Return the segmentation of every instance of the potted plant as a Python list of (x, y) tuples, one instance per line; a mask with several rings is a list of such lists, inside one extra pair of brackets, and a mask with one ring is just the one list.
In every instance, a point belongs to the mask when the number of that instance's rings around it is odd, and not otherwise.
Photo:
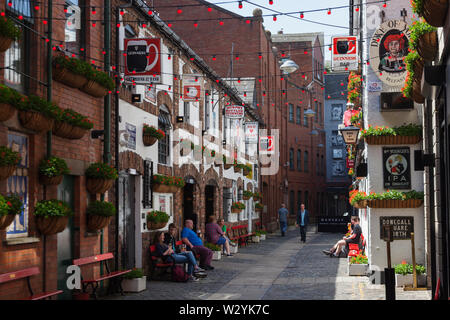
[(258, 201), (262, 200), (262, 194), (259, 192), (254, 192), (253, 195), (253, 199), (254, 201)]
[(8, 196), (4, 196), (0, 195), (0, 230), (4, 230), (12, 223), (16, 216), (21, 213), (23, 204), (18, 195), (13, 194)]
[(153, 191), (159, 193), (174, 193), (178, 191), (179, 189), (184, 187), (185, 183), (183, 178), (174, 176), (167, 176), (156, 174), (157, 175), (153, 175)]
[(37, 202), (33, 213), (36, 218), (36, 223), (37, 227), (42, 234), (47, 235), (52, 235), (63, 231), (66, 227), (68, 222), (68, 218), (72, 215), (72, 211), (67, 203), (63, 201), (57, 200), (42, 200)]
[(93, 201), (89, 203), (86, 211), (88, 219), (87, 228), (88, 230), (93, 231), (101, 230), (108, 225), (112, 217), (116, 214), (116, 210), (115, 206), (111, 203), (106, 201)]
[(359, 209), (362, 209), (367, 207), (367, 196), (365, 192), (361, 192), (357, 190), (353, 190), (349, 192), (349, 201), (352, 206)]
[(258, 211), (259, 212), (263, 210), (264, 206), (264, 205), (260, 203), (256, 203), (255, 206), (255, 211)]
[(18, 152), (13, 151), (9, 148), (5, 146), (0, 146), (0, 180), (4, 180), (13, 175), (18, 163), (20, 162), (21, 158)]
[(140, 292), (146, 290), (146, 277), (144, 274), (143, 270), (138, 268), (133, 268), (131, 271), (124, 275), (123, 274), (122, 287), (123, 291), (128, 292)]
[(0, 83), (0, 110), (3, 110), (0, 114), (0, 121), (4, 121), (8, 120), (13, 117), (16, 112), (16, 104), (20, 101), (21, 95), (17, 91), (6, 86)]
[(147, 213), (147, 229), (152, 230), (156, 230), (164, 228), (169, 220), (170, 216), (165, 212), (156, 210), (153, 210)]
[(411, 5), (414, 13), (424, 18), (426, 22), (435, 27), (441, 27), (445, 25), (448, 7), (448, 0), (411, 0)]
[(253, 192), (246, 190), (244, 190), (243, 193), (243, 200), (248, 200), (253, 196)]
[(387, 190), (386, 192), (379, 194), (372, 192), (367, 196), (367, 205), (372, 208), (417, 208), (423, 204), (424, 192), (418, 192), (414, 190), (406, 192), (401, 192), (394, 190)]
[(90, 66), (87, 62), (76, 58), (71, 58), (63, 54), (55, 56), (52, 61), (52, 75), (53, 79), (66, 85), (70, 87), (79, 89), (83, 87), (87, 82), (86, 73)]
[(258, 234), (256, 235), (259, 235), (261, 241), (266, 240), (267, 231), (263, 230), (259, 230), (259, 231), (254, 232)]
[(410, 36), (410, 45), (413, 50), (417, 50), (418, 54), (425, 60), (430, 61), (434, 60), (437, 53), (438, 49), (437, 28), (430, 25), (424, 21), (415, 21), (409, 26)]
[(61, 110), (57, 105), (53, 103), (43, 99), (37, 96), (32, 95), (28, 97), (22, 97), (19, 101), (16, 106), (19, 111), (19, 118), (20, 122), (23, 127), (38, 133), (46, 132), (52, 130), (55, 119), (57, 119), (60, 114)]
[(367, 144), (376, 145), (416, 144), (421, 140), (422, 136), (422, 126), (414, 124), (407, 124), (397, 127), (391, 128), (384, 126), (375, 126), (369, 125), (367, 129), (360, 129), (360, 136), (365, 140)]
[(101, 162), (97, 162), (91, 164), (86, 170), (85, 174), (86, 176), (86, 186), (89, 193), (94, 194), (99, 193), (103, 194), (113, 186), (114, 182), (118, 177), (117, 170), (111, 165), (106, 164)]
[(213, 255), (212, 260), (220, 260), (221, 258), (221, 247), (215, 244), (210, 243), (206, 243), (203, 245), (213, 251)]
[(368, 270), (368, 259), (365, 255), (361, 254), (359, 254), (355, 257), (356, 256), (349, 257), (348, 266), (348, 272), (349, 276), (365, 276)]
[(238, 213), (245, 209), (245, 204), (244, 204), (240, 202), (236, 202), (232, 204), (231, 211), (233, 213)]
[[(413, 286), (413, 265), (407, 263), (403, 259), (402, 263), (394, 266), (395, 270), (395, 281), (397, 287), (409, 286)], [(420, 286), (426, 286), (426, 278), (425, 267), (421, 265), (416, 265), (417, 284)]]
[(100, 70), (94, 69), (91, 65), (90, 68), (86, 70), (86, 74), (85, 75), (88, 80), (86, 84), (81, 87), (82, 91), (92, 96), (100, 98), (105, 96), (108, 92), (113, 90), (115, 86), (113, 79), (105, 72)]
[(57, 136), (64, 138), (71, 139), (81, 139), (85, 134), (85, 133), (93, 128), (93, 122), (88, 119), (89, 118), (71, 109), (66, 109), (61, 111), (58, 117), (55, 121), (55, 123), (52, 134), (53, 133)]
[(165, 135), (164, 131), (161, 130), (149, 125), (144, 123), (143, 128), (143, 144), (146, 146), (151, 146), (156, 143), (156, 141), (163, 139)]
[(5, 16), (1, 16), (3, 17), (0, 17), (0, 52), (4, 52), (9, 49), (13, 41), (17, 41), (21, 36), (21, 29), (18, 27), (16, 25), (12, 20)]
[(42, 159), (39, 166), (39, 179), (42, 185), (59, 185), (62, 181), (64, 175), (69, 173), (70, 171), (65, 160), (57, 157), (51, 157), (47, 159)]

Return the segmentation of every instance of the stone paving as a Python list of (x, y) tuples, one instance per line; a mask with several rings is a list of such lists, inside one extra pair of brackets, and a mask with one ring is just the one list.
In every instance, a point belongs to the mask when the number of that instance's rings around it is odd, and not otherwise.
[[(105, 299), (120, 300), (183, 300), (187, 299), (196, 300), (268, 300), (385, 300), (385, 294), (384, 285), (376, 285), (369, 283), (369, 277), (347, 276), (347, 259), (329, 258), (320, 251), (327, 249), (342, 236), (338, 234), (318, 233), (307, 233), (307, 243), (301, 244), (298, 229), (290, 228), (285, 237), (280, 237), (279, 233), (269, 234), (266, 240), (258, 244), (251, 244), (247, 247), (239, 248), (239, 252), (232, 257), (224, 257), (219, 261), (213, 261), (214, 270), (208, 272), (208, 277), (197, 282), (179, 283), (168, 281), (148, 281), (146, 290), (140, 293), (127, 293), (123, 296), (117, 295), (105, 297)], [(404, 292), (402, 288), (397, 288), (396, 295), (397, 300), (431, 300), (431, 291)]]

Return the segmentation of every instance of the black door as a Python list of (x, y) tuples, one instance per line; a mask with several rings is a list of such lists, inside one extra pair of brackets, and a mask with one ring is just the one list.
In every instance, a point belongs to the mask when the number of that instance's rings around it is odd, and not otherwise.
[(119, 177), (119, 236), (120, 252), (122, 268), (134, 268), (136, 264), (135, 249), (135, 199), (135, 177), (130, 175), (121, 173)]
[(186, 183), (183, 189), (183, 216), (184, 218), (183, 223), (183, 228), (184, 226), (184, 220), (188, 219), (193, 220), (194, 226), (194, 230), (197, 230), (197, 216), (193, 211), (193, 202), (194, 184)]
[(205, 189), (205, 224), (209, 222), (209, 217), (214, 215), (215, 214), (214, 209), (215, 188), (214, 186), (206, 186)]

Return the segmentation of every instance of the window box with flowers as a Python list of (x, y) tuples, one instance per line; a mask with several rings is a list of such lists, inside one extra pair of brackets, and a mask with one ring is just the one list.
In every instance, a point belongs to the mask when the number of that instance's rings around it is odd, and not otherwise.
[(164, 228), (169, 220), (170, 216), (165, 212), (156, 210), (153, 210), (147, 213), (147, 229), (150, 230), (156, 230)]
[(240, 202), (236, 202), (232, 204), (231, 208), (231, 212), (234, 213), (239, 213), (243, 210), (244, 210), (246, 206), (244, 206), (246, 205)]
[(51, 235), (56, 234), (63, 231), (67, 226), (69, 217), (72, 215), (72, 211), (67, 203), (63, 201), (57, 200), (42, 200), (37, 202), (34, 210), (33, 214), (36, 218), (36, 225), (41, 234), (46, 235)]
[(68, 167), (66, 161), (60, 158), (56, 157), (51, 157), (47, 159), (42, 159), (39, 166), (39, 179), (42, 185), (59, 185), (62, 181), (64, 175), (70, 172)]
[(414, 124), (409, 124), (407, 125), (403, 125), (399, 127), (391, 128), (384, 126), (375, 126), (369, 125), (367, 129), (361, 129), (360, 134), (361, 138), (364, 138), (367, 144), (374, 145), (387, 145), (410, 144), (416, 144), (421, 141), (422, 137), (422, 126)]
[(18, 163), (20, 162), (21, 158), (18, 152), (13, 151), (9, 148), (5, 146), (0, 146), (0, 180), (4, 180), (13, 175)]
[(106, 164), (101, 162), (96, 162), (98, 163), (93, 163), (87, 168), (85, 173), (86, 177), (86, 186), (89, 193), (94, 194), (98, 193), (103, 194), (112, 187), (115, 181), (118, 177), (117, 170), (111, 165)]
[(424, 21), (415, 21), (409, 26), (410, 36), (410, 45), (411, 49), (416, 50), (423, 59), (427, 61), (433, 61), (438, 51), (438, 47), (437, 28), (430, 25)]
[(90, 231), (96, 231), (102, 229), (108, 225), (112, 217), (116, 214), (116, 210), (115, 206), (111, 203), (106, 201), (94, 201), (89, 203), (86, 213), (88, 218), (87, 229)]
[(0, 230), (6, 229), (14, 220), (16, 216), (20, 214), (22, 210), (23, 204), (20, 198), (16, 194), (12, 194), (7, 196), (0, 195)]
[(33, 131), (37, 133), (41, 133), (49, 131), (53, 129), (54, 122), (60, 116), (61, 110), (57, 105), (52, 102), (49, 102), (37, 96), (32, 95), (28, 97), (23, 96), (16, 105), (16, 107), (19, 111), (19, 118), (21, 125), (25, 128)]
[(21, 31), (11, 19), (5, 16), (1, 16), (3, 17), (0, 17), (0, 53), (5, 51), (9, 49), (12, 43), (13, 42), (18, 40), (21, 36)]
[(62, 110), (54, 125), (53, 132), (56, 136), (68, 139), (81, 139), (86, 133), (88, 131), (93, 128), (93, 122), (91, 121), (85, 116), (71, 109)]
[(368, 270), (368, 259), (365, 255), (361, 254), (359, 254), (356, 256), (349, 257), (348, 266), (348, 272), (349, 276), (365, 276)]
[(128, 273), (124, 275), (123, 276), (122, 284), (122, 288), (124, 292), (140, 292), (146, 290), (146, 277), (144, 274), (143, 270), (138, 268), (134, 268)]
[(180, 177), (173, 176), (169, 176), (159, 175), (157, 174), (153, 176), (153, 191), (157, 193), (176, 193), (179, 189), (184, 187), (185, 183), (184, 179)]
[(435, 27), (443, 27), (445, 24), (448, 8), (448, 0), (411, 0), (411, 5), (414, 13), (424, 18), (426, 22)]
[(422, 192), (418, 192), (414, 190), (406, 192), (401, 192), (394, 190), (387, 190), (387, 192), (379, 194), (373, 192), (366, 196), (367, 202), (368, 207), (373, 208), (395, 208), (399, 209), (404, 208), (417, 208), (423, 205), (424, 193)]
[(162, 139), (166, 136), (165, 135), (164, 131), (144, 123), (143, 128), (143, 142), (144, 146), (150, 146), (154, 145), (157, 141)]
[[(395, 272), (395, 281), (397, 287), (412, 286), (413, 284), (413, 265), (408, 263), (403, 259), (402, 263), (394, 266)], [(425, 271), (426, 271), (425, 267), (421, 265), (416, 265), (416, 269), (417, 281), (418, 286), (426, 286), (426, 275)]]
[(349, 192), (349, 201), (352, 206), (359, 209), (362, 209), (367, 207), (367, 194), (358, 190), (353, 190)]
[(0, 121), (6, 121), (12, 118), (15, 114), (17, 109), (16, 108), (17, 103), (21, 100), (21, 95), (17, 91), (6, 86), (0, 83), (0, 110), (3, 110), (0, 114)]
[(253, 192), (246, 190), (244, 190), (243, 193), (243, 200), (248, 200), (253, 196)]

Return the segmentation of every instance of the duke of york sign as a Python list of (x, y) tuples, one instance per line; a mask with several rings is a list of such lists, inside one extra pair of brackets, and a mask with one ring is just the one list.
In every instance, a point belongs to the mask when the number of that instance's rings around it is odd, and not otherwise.
[[(391, 87), (401, 88), (403, 86), (406, 76), (406, 71), (405, 58), (408, 53), (410, 32), (409, 32), (407, 23), (401, 20), (392, 20), (382, 23), (374, 33), (370, 42), (370, 63), (374, 71), (382, 82)], [(392, 90), (382, 90), (385, 91), (393, 91)]]

